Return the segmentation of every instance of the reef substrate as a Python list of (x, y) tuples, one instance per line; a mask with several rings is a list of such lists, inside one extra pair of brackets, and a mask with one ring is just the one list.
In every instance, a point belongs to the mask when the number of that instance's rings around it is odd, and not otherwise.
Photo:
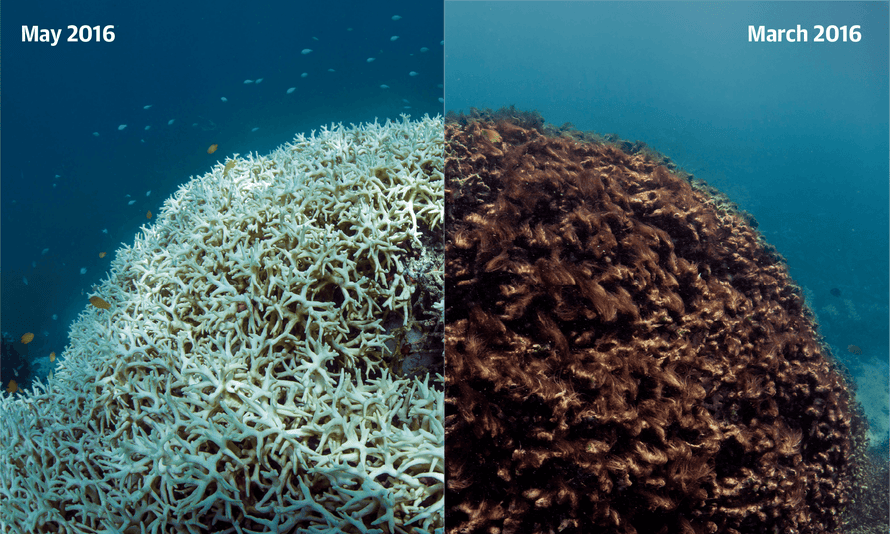
[(817, 333), (813, 319), (784, 262), (754, 228), (753, 220), (712, 189), (663, 167), (665, 160), (635, 144), (590, 140), (567, 130), (545, 130), (540, 116), (509, 110), (451, 118), (446, 124), (445, 348), (446, 531), (517, 533), (829, 533), (842, 527), (842, 512), (852, 503), (859, 454), (865, 442), (865, 424), (849, 392), (849, 385)]

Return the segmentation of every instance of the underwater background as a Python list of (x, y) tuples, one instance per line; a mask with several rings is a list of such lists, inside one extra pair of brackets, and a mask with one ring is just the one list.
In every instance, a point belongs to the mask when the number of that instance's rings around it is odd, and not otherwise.
[[(62, 2), (4, 5), (3, 29), (4, 106), (0, 199), (0, 330), (40, 377), (49, 369), (49, 352), (62, 353), (71, 321), (87, 305), (86, 294), (104, 275), (114, 249), (127, 242), (178, 186), (233, 153), (266, 152), (294, 136), (333, 122), (353, 123), (442, 112), (442, 5), (404, 1), (375, 4), (340, 2), (321, 7), (287, 2), (264, 4), (261, 12), (233, 2), (124, 6), (109, 2), (76, 7)], [(724, 192), (756, 218), (765, 237), (785, 256), (836, 355), (854, 376), (876, 440), (886, 439), (888, 430), (888, 206), (887, 3), (675, 3), (445, 2), (448, 110), (511, 105), (540, 112), (550, 122), (642, 141)], [(748, 43), (747, 25), (809, 28), (809, 43)], [(861, 42), (813, 43), (815, 24), (861, 25)], [(115, 25), (113, 42), (67, 42), (68, 25)], [(22, 25), (64, 30), (58, 44), (22, 42)], [(26, 387), (28, 370), (3, 367), (4, 384), (19, 371)], [(27, 346), (18, 341), (26, 331), (36, 335)]]
[[(115, 250), (123, 243), (131, 244), (137, 231), (179, 186), (232, 154), (266, 153), (302, 134), (339, 121), (346, 125), (443, 113), (443, 35), (441, 2), (264, 2), (259, 4), (238, 2), (72, 3), (53, 1), (34, 4), (19, 2), (3, 4), (3, 161), (0, 165), (0, 284), (3, 342), (3, 388), (11, 379), (28, 388), (30, 376), (45, 377), (50, 368), (49, 353), (62, 354), (72, 320), (87, 306), (90, 289), (104, 277)], [(68, 42), (69, 26), (114, 26), (113, 42)], [(23, 26), (62, 30), (58, 43), (23, 42)], [(33, 332), (33, 342), (21, 344), (21, 336)]]
[[(888, 3), (847, 2), (692, 3), (670, 2), (446, 2), (445, 6), (446, 111), (469, 112), (471, 107), (495, 109), (512, 105), (523, 112), (536, 110), (551, 124), (571, 123), (577, 128), (639, 141), (670, 157), (678, 166), (715, 186), (755, 217), (764, 236), (785, 257), (819, 323), (822, 335), (856, 380), (859, 398), (869, 419), (873, 445), (888, 439), (888, 256), (888, 56)], [(748, 25), (796, 29), (798, 24), (808, 30), (808, 42), (748, 43)], [(861, 42), (814, 42), (816, 25), (861, 26)]]

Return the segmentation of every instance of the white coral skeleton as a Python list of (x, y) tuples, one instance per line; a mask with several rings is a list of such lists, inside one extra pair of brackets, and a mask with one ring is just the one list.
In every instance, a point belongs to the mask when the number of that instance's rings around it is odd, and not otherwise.
[(109, 311), (88, 306), (70, 328), (70, 343), (49, 381), (0, 400), (0, 532), (128, 533), (269, 532), (423, 533), (443, 530), (444, 466), (442, 375), (404, 378), (388, 370), (386, 317), (411, 318), (412, 279), (404, 274), (411, 253), (421, 245), (422, 232), (441, 232), (443, 221), (443, 123), (440, 117), (413, 122), (404, 117), (400, 122), (324, 129), (265, 156), (237, 157), (190, 181), (165, 203), (153, 226), (145, 226), (133, 245), (121, 248), (96, 294), (111, 304)]

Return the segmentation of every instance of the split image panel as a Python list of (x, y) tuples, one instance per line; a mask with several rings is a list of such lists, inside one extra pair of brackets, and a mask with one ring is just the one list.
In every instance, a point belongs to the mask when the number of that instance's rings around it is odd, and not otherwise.
[(888, 142), (887, 3), (477, 2), (330, 4), (91, 6), (4, 4), (5, 131), (0, 168), (0, 381), (0, 532), (655, 533), (866, 532), (887, 531), (888, 363)]

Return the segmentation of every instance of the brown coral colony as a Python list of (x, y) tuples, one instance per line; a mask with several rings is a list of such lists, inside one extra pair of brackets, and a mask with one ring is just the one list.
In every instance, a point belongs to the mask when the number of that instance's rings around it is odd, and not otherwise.
[(631, 155), (605, 142), (581, 143), (569, 135), (545, 135), (541, 117), (512, 111), (455, 117), (446, 126), (446, 388), (447, 532), (547, 532), (658, 533), (832, 532), (836, 529), (852, 483), (852, 435), (860, 430), (844, 382), (825, 351), (782, 259), (764, 243), (750, 221), (714, 191), (670, 172), (641, 150)]

